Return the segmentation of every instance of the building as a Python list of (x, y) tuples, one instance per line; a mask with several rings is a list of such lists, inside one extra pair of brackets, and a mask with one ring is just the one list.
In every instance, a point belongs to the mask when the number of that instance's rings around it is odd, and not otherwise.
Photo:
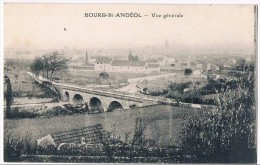
[(165, 66), (166, 64), (166, 59), (164, 58), (160, 58), (159, 57), (158, 62), (160, 66)]
[(87, 144), (96, 144), (100, 143), (100, 136), (104, 137), (105, 138), (110, 138), (109, 135), (109, 133), (104, 130), (101, 125), (102, 124), (96, 124), (98, 125), (89, 126), (76, 129), (74, 129), (62, 132), (52, 133), (54, 134), (49, 134), (41, 138), (37, 139), (37, 145), (42, 147), (46, 148), (49, 146), (53, 146), (58, 147), (63, 144), (69, 143), (73, 143), (77, 144), (78, 143), (82, 143), (84, 138), (84, 143)]
[(137, 61), (121, 60), (117, 60), (113, 58), (105, 57), (101, 57), (97, 59), (96, 58), (95, 66), (96, 67), (94, 67), (96, 71), (113, 72), (132, 73), (148, 73), (146, 74), (155, 73), (160, 73), (160, 68), (159, 64), (153, 64), (149, 63), (146, 61)]
[(106, 70), (109, 72), (129, 72), (133, 73), (138, 72), (145, 72), (145, 69), (147, 69), (147, 62), (143, 61), (135, 61), (119, 60), (113, 60), (111, 64), (111, 67)]
[(94, 65), (94, 70), (99, 71), (107, 71), (107, 68), (109, 68), (111, 63), (113, 60), (113, 58), (105, 57), (98, 57), (95, 62)]
[(148, 62), (150, 64), (159, 64), (158, 60), (154, 59), (149, 59)]

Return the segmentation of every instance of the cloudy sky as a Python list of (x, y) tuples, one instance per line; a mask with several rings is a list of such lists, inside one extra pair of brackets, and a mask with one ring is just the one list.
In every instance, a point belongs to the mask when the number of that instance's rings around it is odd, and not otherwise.
[[(68, 47), (85, 48), (130, 48), (148, 46), (163, 46), (167, 39), (171, 47), (185, 50), (185, 49), (208, 50), (221, 51), (225, 50), (232, 51), (253, 52), (254, 48), (254, 7), (251, 5), (158, 5), (120, 5), (68, 4), (4, 4), (4, 44), (5, 48), (17, 48), (30, 49), (39, 48), (43, 49)], [(114, 13), (114, 18), (90, 18), (84, 17), (85, 13)], [(139, 18), (123, 18), (115, 17), (115, 13), (132, 13), (130, 12), (139, 13), (143, 16)], [(171, 14), (182, 14), (183, 18), (153, 18), (151, 13), (156, 13), (160, 15)]]

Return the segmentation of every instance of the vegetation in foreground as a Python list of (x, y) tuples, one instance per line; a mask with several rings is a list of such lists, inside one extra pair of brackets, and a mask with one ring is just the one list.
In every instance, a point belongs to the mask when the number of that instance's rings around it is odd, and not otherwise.
[(174, 163), (187, 162), (186, 159), (191, 156), (185, 154), (177, 147), (172, 146), (162, 148), (162, 147), (155, 146), (155, 141), (151, 139), (146, 137), (145, 132), (145, 127), (142, 120), (136, 119), (135, 124), (134, 130), (132, 138), (129, 138), (129, 136), (125, 136), (125, 140), (113, 138), (117, 136), (109, 136), (110, 138), (105, 138), (101, 132), (99, 137), (100, 141), (98, 144), (72, 144), (68, 143), (59, 148), (59, 149), (53, 146), (49, 146), (45, 148), (30, 144), (30, 136), (26, 135), (25, 137), (21, 138), (12, 138), (12, 132), (7, 133), (5, 137), (5, 145), (4, 154), (5, 161), (10, 162), (32, 161), (35, 162), (84, 162), (84, 160), (89, 160), (86, 162), (98, 162), (102, 163), (121, 162), (145, 162), (149, 163), (155, 162)]
[(196, 109), (185, 107), (175, 107), (164, 105), (160, 105), (156, 106), (146, 107), (129, 110), (119, 111), (121, 110), (106, 113), (90, 114), (68, 115), (55, 117), (45, 118), (35, 118), (27, 119), (29, 118), (19, 119), (5, 119), (5, 125), (4, 127), (6, 131), (13, 131), (14, 136), (25, 136), (27, 133), (32, 135), (32, 140), (36, 140), (39, 138), (44, 136), (48, 133), (52, 133), (74, 129), (82, 127), (88, 125), (101, 124), (104, 128), (104, 129), (117, 135), (124, 139), (125, 133), (130, 133), (129, 136), (133, 136), (131, 131), (134, 130), (134, 126), (136, 118), (140, 118), (144, 123), (146, 127), (146, 133), (147, 137), (152, 138), (157, 141), (157, 144), (163, 146), (171, 144), (172, 145), (178, 145), (179, 141), (177, 138), (179, 136), (181, 128), (183, 127), (183, 122), (185, 122), (181, 119), (185, 116), (193, 115), (197, 112)]
[(217, 108), (215, 111), (203, 111), (197, 115), (191, 116), (188, 119), (188, 123), (183, 131), (182, 142), (182, 150), (195, 156), (198, 158), (197, 162), (210, 163), (256, 163), (256, 146), (255, 137), (256, 131), (255, 127), (256, 122), (255, 85), (255, 79), (254, 70), (246, 69), (244, 71), (236, 85), (235, 89), (230, 88), (222, 89), (223, 93), (220, 94)]

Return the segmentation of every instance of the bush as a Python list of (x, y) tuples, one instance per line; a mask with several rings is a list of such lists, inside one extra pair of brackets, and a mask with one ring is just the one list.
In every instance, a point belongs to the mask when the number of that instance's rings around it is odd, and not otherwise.
[(184, 75), (188, 76), (192, 74), (193, 70), (192, 72), (192, 69), (188, 68), (185, 68)]
[(156, 91), (151, 91), (151, 96), (160, 96), (164, 94), (160, 91), (158, 90)]
[(133, 109), (137, 107), (137, 105), (136, 104), (132, 104), (128, 106), (132, 109)]
[(13, 133), (11, 132), (5, 132), (4, 143), (4, 161), (9, 162), (17, 162), (21, 161), (21, 154), (35, 154), (36, 148), (36, 146), (31, 143), (31, 136), (27, 134), (26, 136), (22, 138), (18, 137), (14, 137)]
[(181, 93), (182, 93), (185, 88), (189, 88), (189, 86), (193, 83), (189, 81), (190, 82), (181, 83), (177, 83), (179, 84), (171, 82), (168, 86), (168, 88), (172, 91), (177, 91)]
[(169, 91), (165, 89), (163, 91), (163, 95), (169, 94), (168, 93)]
[(198, 157), (198, 162), (209, 163), (252, 163), (256, 161), (255, 139), (256, 106), (255, 105), (255, 80), (254, 73), (246, 71), (237, 84), (237, 90), (222, 90), (219, 99), (217, 108), (213, 111), (204, 110), (198, 115), (188, 118), (186, 126), (182, 133), (182, 146), (184, 151)]
[(100, 78), (104, 79), (108, 79), (109, 78), (109, 74), (105, 72), (101, 72), (99, 75)]
[(20, 108), (16, 107), (11, 111), (11, 117), (9, 118), (34, 118), (38, 116), (36, 112), (24, 111), (19, 111), (19, 109)]

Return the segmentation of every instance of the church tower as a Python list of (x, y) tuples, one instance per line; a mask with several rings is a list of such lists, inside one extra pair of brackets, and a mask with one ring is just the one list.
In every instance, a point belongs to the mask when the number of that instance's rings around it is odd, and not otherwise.
[(88, 54), (86, 50), (86, 54), (85, 59), (87, 65), (89, 63)]

